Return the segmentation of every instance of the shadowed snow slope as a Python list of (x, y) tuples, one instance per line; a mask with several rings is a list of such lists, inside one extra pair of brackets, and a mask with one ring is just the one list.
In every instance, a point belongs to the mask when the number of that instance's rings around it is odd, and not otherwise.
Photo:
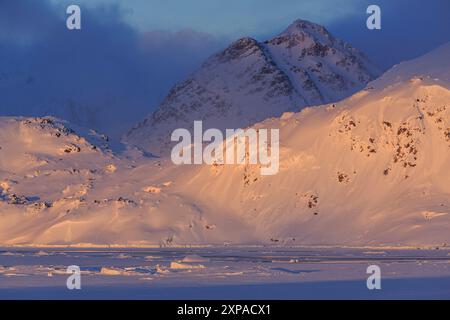
[(271, 243), (293, 245), (442, 245), (450, 242), (450, 91), (448, 57), (450, 53), (450, 45), (445, 45), (418, 59), (400, 64), (356, 94), (338, 103), (306, 108), (298, 113), (287, 113), (254, 125), (255, 128), (280, 128), (280, 171), (274, 176), (261, 176), (257, 165), (173, 166), (168, 158), (150, 159), (136, 155), (114, 155), (105, 148), (92, 149), (95, 144), (70, 131), (57, 137), (56, 132), (66, 132), (56, 120), (51, 127), (40, 125), (42, 119), (33, 120), (4, 118), (0, 120), (0, 244), (77, 244), (81, 243), (134, 245), (213, 244), (226, 242), (237, 243)]

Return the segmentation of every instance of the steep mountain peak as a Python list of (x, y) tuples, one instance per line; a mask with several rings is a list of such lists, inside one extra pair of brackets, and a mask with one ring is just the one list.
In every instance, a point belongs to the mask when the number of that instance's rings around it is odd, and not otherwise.
[(301, 19), (295, 21), (285, 29), (285, 30), (275, 37), (269, 40), (265, 41), (265, 44), (272, 45), (282, 45), (288, 49), (295, 47), (300, 47), (305, 49), (310, 48), (316, 49), (321, 56), (325, 56), (327, 52), (334, 44), (336, 40), (323, 26)]
[(265, 46), (279, 67), (290, 75), (291, 80), (295, 87), (304, 88), (303, 95), (309, 105), (321, 104), (340, 100), (363, 88), (367, 83), (380, 75), (380, 70), (360, 51), (344, 41), (334, 38), (323, 26), (303, 20), (296, 20), (284, 31), (276, 37), (265, 42)]
[(322, 35), (328, 37), (332, 37), (330, 33), (322, 26), (318, 24), (310, 22), (310, 21), (299, 19), (297, 19), (286, 28), (280, 35), (280, 36), (285, 35), (301, 35), (306, 33), (312, 35)]
[(195, 120), (203, 120), (205, 128), (216, 128), (245, 127), (270, 117), (278, 116), (287, 111), (296, 111), (306, 106), (323, 104), (340, 100), (363, 88), (368, 82), (376, 78), (381, 72), (364, 55), (344, 42), (333, 38), (324, 27), (304, 20), (296, 20), (280, 35), (263, 43), (249, 37), (240, 38), (222, 51), (208, 58), (201, 68), (183, 82), (173, 87), (165, 99), (152, 115), (131, 130), (125, 137), (126, 141), (155, 154), (165, 154), (170, 144), (170, 133), (176, 128), (190, 128)]

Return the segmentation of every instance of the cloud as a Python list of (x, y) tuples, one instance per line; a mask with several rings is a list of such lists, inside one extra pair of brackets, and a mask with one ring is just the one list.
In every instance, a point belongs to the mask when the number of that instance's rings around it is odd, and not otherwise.
[(117, 137), (127, 129), (148, 114), (163, 98), (175, 81), (180, 81), (197, 67), (208, 55), (217, 50), (223, 45), (220, 40), (212, 36), (190, 30), (174, 32), (167, 31), (140, 33), (123, 21), (123, 9), (116, 5), (104, 5), (82, 9), (82, 31), (68, 31), (65, 24), (65, 8), (42, 1), (27, 0), (13, 1), (0, 1), (0, 95), (2, 99), (1, 115), (53, 115), (104, 131)]
[[(355, 4), (360, 0), (285, 0), (281, 1), (267, 0), (192, 0), (188, 1), (178, 0), (129, 0), (125, 1), (119, 0), (77, 0), (84, 6), (92, 7), (107, 3), (113, 3), (121, 7), (124, 13), (123, 19), (138, 30), (145, 31), (156, 29), (162, 29), (174, 32), (189, 28), (204, 32), (236, 38), (249, 35), (255, 36), (261, 34), (267, 34), (280, 27), (299, 18), (307, 19), (322, 24), (329, 23), (349, 16), (355, 13)], [(52, 0), (56, 3), (69, 3), (73, 0)]]
[(45, 3), (41, 5), (39, 2), (26, 0), (16, 1), (0, 0), (0, 43), (9, 42), (26, 45), (31, 43), (38, 39), (40, 39), (54, 27), (56, 22), (54, 19), (46, 19), (52, 13), (51, 10)]

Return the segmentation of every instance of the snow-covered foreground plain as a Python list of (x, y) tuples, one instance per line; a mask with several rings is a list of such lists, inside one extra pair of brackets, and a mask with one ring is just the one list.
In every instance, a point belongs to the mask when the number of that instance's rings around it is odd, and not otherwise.
[[(49, 298), (62, 299), (238, 299), (398, 299), (432, 298), (437, 299), (450, 299), (450, 252), (445, 249), (437, 249), (325, 248), (238, 247), (172, 248), (107, 249), (61, 248), (10, 248), (0, 248), (0, 299), (30, 298), (35, 299)], [(381, 290), (368, 290), (366, 284), (368, 265), (379, 265), (382, 273)], [(67, 290), (66, 285), (68, 265), (78, 265), (81, 269), (81, 290)]]

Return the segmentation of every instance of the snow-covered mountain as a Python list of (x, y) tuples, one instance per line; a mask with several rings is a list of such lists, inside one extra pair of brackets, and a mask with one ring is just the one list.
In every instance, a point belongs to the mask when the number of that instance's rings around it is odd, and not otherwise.
[(344, 42), (335, 38), (322, 26), (303, 20), (297, 20), (278, 36), (262, 43), (247, 37), (238, 40), (222, 51), (209, 58), (200, 69), (183, 82), (175, 86), (155, 112), (131, 130), (125, 137), (125, 141), (156, 154), (165, 154), (169, 149), (171, 132), (177, 128), (192, 129), (193, 120), (202, 120), (204, 128), (217, 128), (221, 129), (246, 127), (269, 117), (278, 116), (287, 111), (297, 111), (306, 106), (321, 104), (340, 100), (363, 88), (367, 83), (377, 77), (380, 72), (363, 53)]
[(442, 246), (450, 243), (450, 93), (450, 43), (422, 57), (398, 65), (357, 93), (342, 101), (304, 109), (299, 113), (289, 112), (256, 124), (254, 128), (278, 128), (280, 132), (280, 169), (277, 175), (261, 176), (259, 165), (173, 165), (168, 158), (150, 159), (131, 151), (120, 156), (110, 151), (106, 142), (98, 134), (69, 129), (69, 124), (52, 119), (32, 119), (0, 118), (0, 244), (75, 244), (168, 245), (179, 244), (266, 243), (290, 245), (383, 245)]

